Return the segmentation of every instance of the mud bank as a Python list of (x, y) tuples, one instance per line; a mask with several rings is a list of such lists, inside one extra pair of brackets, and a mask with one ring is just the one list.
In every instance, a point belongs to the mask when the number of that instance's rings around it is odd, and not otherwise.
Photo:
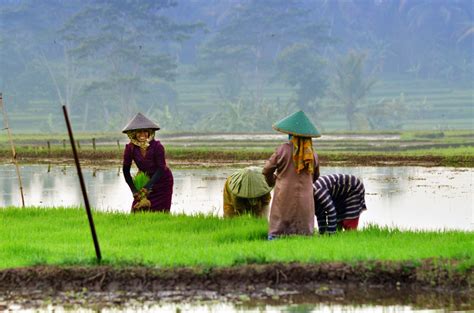
[[(470, 156), (455, 156), (451, 157), (433, 156), (428, 155), (422, 156), (386, 155), (369, 155), (347, 154), (339, 154), (337, 155), (320, 155), (320, 162), (326, 166), (424, 166), (428, 167), (443, 166), (468, 167), (474, 167), (474, 158)], [(178, 167), (212, 167), (235, 166), (245, 166), (251, 164), (259, 164), (269, 158), (270, 154), (260, 154), (247, 156), (231, 155), (217, 155), (210, 153), (199, 156), (195, 156), (175, 157), (171, 154), (168, 155), (167, 161), (171, 166)], [(115, 154), (105, 153), (98, 153), (90, 154), (80, 153), (81, 164), (88, 166), (120, 166), (122, 162), (121, 157)], [(24, 156), (18, 156), (17, 159), (20, 163), (33, 164), (58, 164), (62, 165), (73, 164), (72, 156), (60, 155), (47, 157), (30, 155)], [(0, 163), (11, 163), (11, 156), (0, 154)]]
[(157, 301), (179, 302), (184, 301), (228, 301), (244, 303), (254, 301), (268, 301), (276, 303), (301, 301), (362, 304), (369, 303), (427, 305), (434, 307), (448, 307), (465, 310), (474, 308), (472, 285), (474, 281), (473, 268), (460, 272), (453, 269), (454, 262), (445, 262), (426, 260), (421, 263), (405, 262), (374, 262), (354, 264), (335, 263), (313, 264), (281, 264), (247, 265), (225, 268), (181, 268), (165, 269), (145, 267), (112, 267), (108, 266), (80, 267), (37, 266), (25, 268), (7, 269), (0, 271), (0, 309), (8, 309), (8, 303), (17, 303), (24, 307), (37, 307), (43, 302), (96, 307), (112, 306), (127, 303), (131, 300), (143, 303)]

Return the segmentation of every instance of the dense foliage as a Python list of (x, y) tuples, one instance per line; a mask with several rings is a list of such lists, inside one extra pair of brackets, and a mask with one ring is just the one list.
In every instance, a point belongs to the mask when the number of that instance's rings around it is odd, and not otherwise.
[(15, 128), (21, 130), (63, 131), (59, 104), (67, 103), (75, 125), (85, 130), (119, 130), (136, 111), (141, 111), (159, 122), (164, 128), (174, 130), (255, 131), (270, 130), (272, 122), (299, 108), (305, 110), (320, 127), (328, 129), (388, 129), (413, 128), (431, 128), (448, 125), (454, 128), (472, 128), (472, 78), (474, 67), (472, 50), (474, 35), (472, 2), (468, 0), (367, 0), (316, 0), (197, 0), (121, 1), (75, 0), (5, 0), (0, 3), (0, 88)]

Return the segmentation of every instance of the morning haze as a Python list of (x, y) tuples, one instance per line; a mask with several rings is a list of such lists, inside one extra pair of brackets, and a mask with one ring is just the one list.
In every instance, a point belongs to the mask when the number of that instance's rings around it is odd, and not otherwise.
[(304, 110), (322, 131), (473, 129), (474, 112), (473, 105), (474, 43), (473, 4), (472, 0), (418, 0), (414, 1), (394, 0), (301, 0), (160, 0), (152, 1), (80, 0), (1, 0), (0, 5), (0, 87), (14, 132), (64, 132), (61, 104), (67, 104), (75, 128), (82, 131), (118, 131), (138, 111), (157, 121), (165, 132), (263, 132), (271, 130), (271, 123), (299, 109)]

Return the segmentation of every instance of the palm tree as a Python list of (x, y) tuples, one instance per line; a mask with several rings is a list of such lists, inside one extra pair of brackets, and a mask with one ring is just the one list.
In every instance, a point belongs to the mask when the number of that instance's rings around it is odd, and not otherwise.
[(354, 129), (355, 115), (358, 110), (358, 106), (363, 99), (367, 96), (370, 90), (375, 83), (375, 79), (369, 78), (365, 78), (363, 72), (366, 58), (365, 54), (354, 52), (350, 52), (347, 56), (338, 62), (336, 66), (336, 73), (329, 92), (329, 96), (342, 106), (348, 122), (350, 131)]
[(438, 64), (440, 59), (447, 64), (451, 63), (449, 52), (458, 49), (463, 50), (468, 55), (472, 54), (472, 46), (470, 40), (464, 41), (474, 33), (472, 26), (472, 0), (451, 0), (447, 1), (435, 0), (419, 0), (409, 2), (402, 8), (407, 20), (409, 29), (416, 36), (413, 44), (415, 55), (415, 59), (413, 63), (421, 63), (421, 66), (428, 75), (438, 74), (441, 72), (449, 71), (450, 66), (440, 69)]

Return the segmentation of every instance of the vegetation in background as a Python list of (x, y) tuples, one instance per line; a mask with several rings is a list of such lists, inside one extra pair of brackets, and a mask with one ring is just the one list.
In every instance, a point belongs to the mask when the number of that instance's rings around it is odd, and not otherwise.
[[(383, 133), (363, 132), (346, 134), (342, 133), (325, 134), (327, 139), (315, 139), (313, 143), (321, 161), (326, 165), (336, 162), (340, 165), (383, 165), (387, 162), (399, 165), (448, 166), (474, 167), (474, 133), (470, 131), (420, 131), (418, 132), (387, 132)], [(222, 166), (223, 164), (264, 162), (286, 138), (266, 140), (254, 140), (248, 139), (249, 134), (242, 134), (242, 140), (237, 133), (230, 139), (217, 139), (209, 137), (223, 134), (195, 134), (191, 137), (187, 134), (161, 133), (159, 138), (165, 144), (167, 161), (176, 166), (182, 165), (205, 166)], [(54, 134), (49, 137), (47, 134), (16, 134), (14, 137), (18, 159), (22, 162), (35, 163), (67, 162), (73, 156), (65, 134)], [(127, 141), (122, 134), (110, 133), (76, 133), (76, 145), (82, 162), (93, 162), (102, 165), (122, 163), (124, 145)], [(11, 150), (6, 138), (0, 138), (0, 161), (11, 161)], [(328, 139), (332, 136), (341, 136), (346, 138)], [(386, 136), (395, 137), (388, 140)]]
[[(329, 92), (330, 97), (334, 99), (335, 105), (332, 110), (333, 112), (338, 109), (344, 111), (349, 126), (349, 130), (352, 130), (360, 128), (364, 129), (363, 121), (368, 119), (358, 111), (360, 103), (368, 94), (376, 81), (373, 79), (364, 77), (365, 55), (351, 52), (348, 56), (337, 63), (334, 80)], [(342, 109), (337, 106), (342, 105)]]
[[(353, 262), (379, 260), (411, 261), (416, 262), (427, 258), (460, 260), (459, 271), (473, 267), (473, 249), (474, 233), (459, 231), (403, 231), (372, 226), (356, 232), (343, 232), (332, 236), (292, 237), (267, 242), (267, 220), (245, 216), (229, 219), (206, 216), (171, 215), (158, 213), (126, 214), (94, 212), (94, 218), (104, 262), (114, 265), (133, 264), (163, 267), (192, 266), (214, 267), (258, 263), (287, 262), (317, 263), (331, 261)], [(0, 268), (47, 264), (67, 265), (78, 264), (90, 264), (94, 258), (94, 250), (85, 212), (80, 209), (29, 209), (5, 208), (0, 211)]]
[[(141, 111), (159, 122), (163, 129), (186, 131), (264, 131), (271, 130), (271, 123), (299, 108), (304, 109), (325, 130), (364, 129), (471, 129), (473, 116), (472, 105), (472, 75), (474, 68), (472, 45), (474, 38), (471, 0), (443, 1), (350, 1), (274, 0), (263, 4), (260, 0), (155, 1), (151, 4), (138, 1), (71, 1), (49, 0), (41, 1), (7, 0), (0, 3), (0, 86), (14, 131), (31, 131), (57, 132), (64, 129), (60, 104), (67, 103), (74, 127), (84, 130), (120, 130), (135, 111)], [(353, 114), (337, 107), (345, 104), (330, 102), (328, 68), (336, 64), (338, 59), (350, 56), (349, 51), (366, 54), (365, 67), (373, 70), (378, 82), (356, 105), (359, 109), (355, 124)], [(202, 25), (207, 32), (195, 32)], [(196, 76), (197, 69), (205, 76)], [(341, 85), (336, 92), (343, 93)]]
[[(317, 47), (306, 44), (301, 44), (297, 43), (284, 49), (278, 56), (276, 60), (277, 75), (288, 85), (294, 88), (294, 99), (290, 97), (290, 103), (294, 103), (298, 107), (314, 117), (319, 116), (322, 108), (320, 102), (324, 94), (328, 84), (328, 78), (326, 72), (326, 65), (324, 60), (317, 50)], [(320, 123), (319, 118), (315, 120), (318, 125)]]

